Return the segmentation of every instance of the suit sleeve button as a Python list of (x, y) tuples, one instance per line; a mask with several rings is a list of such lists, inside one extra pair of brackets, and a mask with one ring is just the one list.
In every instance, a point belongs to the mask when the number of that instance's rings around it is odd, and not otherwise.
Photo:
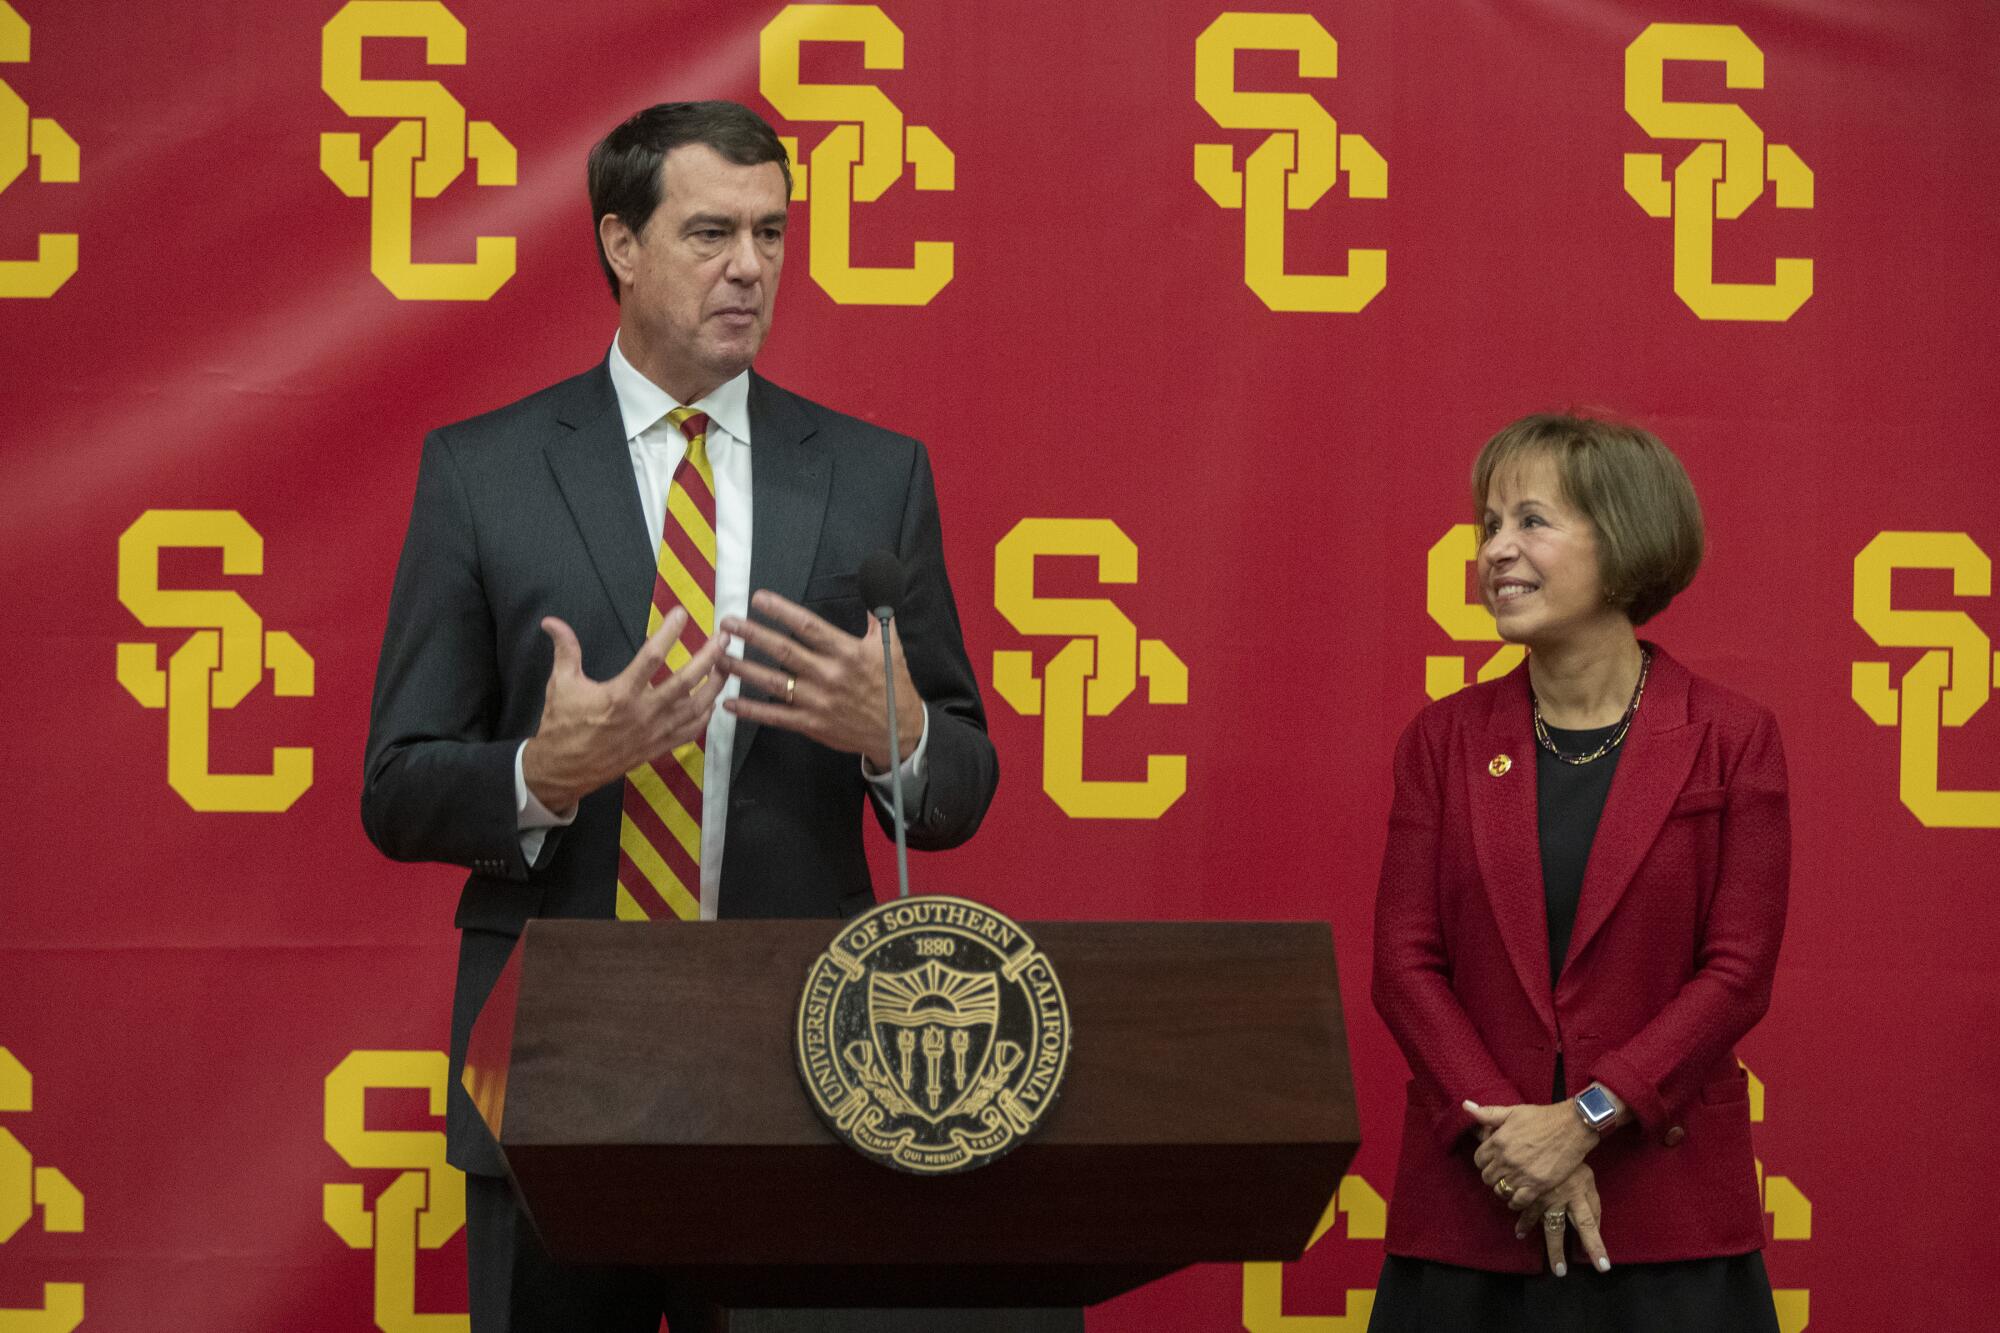
[(1686, 1137), (1686, 1131), (1682, 1125), (1673, 1125), (1665, 1132), (1663, 1139), (1664, 1145), (1670, 1148), (1678, 1146)]

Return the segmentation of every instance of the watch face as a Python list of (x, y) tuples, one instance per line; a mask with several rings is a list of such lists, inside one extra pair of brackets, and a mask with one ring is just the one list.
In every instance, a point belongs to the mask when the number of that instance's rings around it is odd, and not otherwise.
[(1616, 1115), (1615, 1106), (1607, 1093), (1601, 1088), (1593, 1086), (1578, 1094), (1576, 1100), (1590, 1126), (1596, 1127), (1612, 1119)]

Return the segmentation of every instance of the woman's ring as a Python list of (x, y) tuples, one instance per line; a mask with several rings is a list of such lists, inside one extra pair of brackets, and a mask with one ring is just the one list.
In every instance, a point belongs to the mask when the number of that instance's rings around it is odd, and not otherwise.
[(1546, 1230), (1552, 1232), (1559, 1232), (1565, 1228), (1567, 1215), (1566, 1210), (1559, 1208), (1550, 1210), (1544, 1214), (1543, 1223)]
[(1509, 1198), (1515, 1193), (1517, 1187), (1510, 1184), (1505, 1178), (1501, 1178), (1496, 1183), (1494, 1187), (1497, 1194), (1504, 1199)]
[(788, 676), (786, 680), (784, 701), (787, 706), (793, 705), (797, 681), (795, 677)]

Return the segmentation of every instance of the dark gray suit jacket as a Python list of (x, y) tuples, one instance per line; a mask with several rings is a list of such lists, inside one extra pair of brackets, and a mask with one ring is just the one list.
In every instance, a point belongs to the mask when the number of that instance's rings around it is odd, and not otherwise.
[[(622, 783), (586, 796), (572, 827), (552, 830), (533, 866), (522, 857), (515, 815), (514, 752), (538, 724), (553, 653), (539, 620), (555, 614), (577, 631), (586, 675), (603, 680), (622, 670), (643, 642), (658, 535), (647, 533), (614, 390), (602, 365), (494, 412), (434, 431), (425, 442), (409, 529), (397, 571), (376, 681), (362, 795), (363, 824), (378, 848), (395, 859), (452, 862), (470, 869), (454, 919), (463, 932), (451, 1033), (450, 1161), (464, 1169), (497, 1175), (501, 1162), (458, 1082), (467, 1034), (513, 940), (531, 917), (612, 917)], [(752, 373), (749, 395), (753, 457), (751, 583), (799, 602), (855, 635), (866, 627), (855, 571), (870, 552), (891, 548), (905, 564), (908, 590), (897, 617), (910, 671), (929, 713), (926, 798), (910, 815), (909, 844), (928, 849), (956, 846), (976, 831), (997, 786), (997, 763), (944, 566), (939, 518), (927, 456), (921, 444), (794, 396)], [(718, 914), (727, 917), (839, 917), (872, 904), (860, 807), (870, 802), (858, 759), (781, 730), (738, 720)]]

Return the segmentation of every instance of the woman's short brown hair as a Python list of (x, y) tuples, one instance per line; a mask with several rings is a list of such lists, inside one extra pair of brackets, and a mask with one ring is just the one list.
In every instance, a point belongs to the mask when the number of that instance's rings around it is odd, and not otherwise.
[(1692, 484), (1680, 460), (1652, 433), (1626, 423), (1568, 414), (1535, 414), (1506, 425), (1485, 444), (1471, 474), (1475, 516), (1483, 528), (1487, 495), (1493, 479), (1502, 469), (1537, 456), (1551, 460), (1566, 502), (1590, 520), (1599, 536), (1600, 577), (1608, 600), (1639, 626), (1663, 610), (1690, 584), (1701, 562), (1704, 546), (1703, 522)]

